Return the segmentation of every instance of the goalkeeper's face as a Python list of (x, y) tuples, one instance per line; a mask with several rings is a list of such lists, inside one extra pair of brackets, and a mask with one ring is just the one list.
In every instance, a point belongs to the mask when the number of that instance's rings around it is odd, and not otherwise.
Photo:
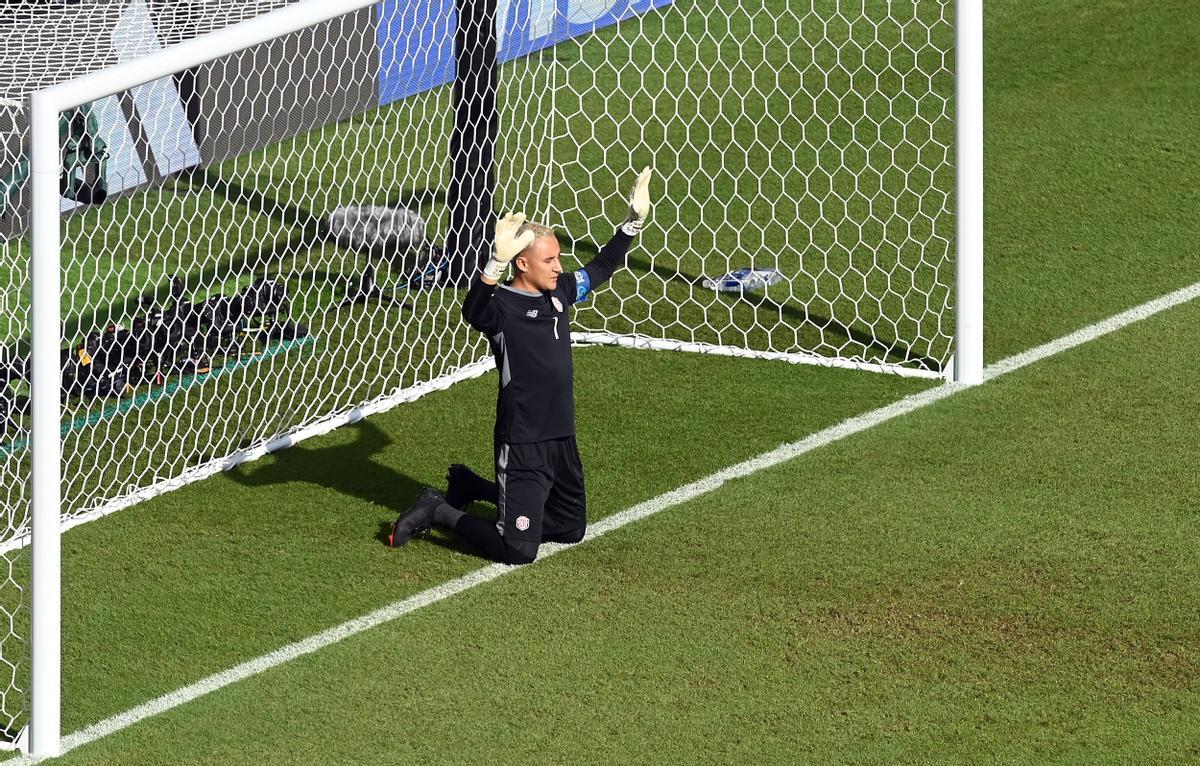
[(560, 256), (561, 249), (557, 238), (553, 236), (543, 236), (538, 238), (516, 257), (520, 279), (527, 288), (538, 291), (552, 291), (556, 287), (558, 278), (562, 271)]

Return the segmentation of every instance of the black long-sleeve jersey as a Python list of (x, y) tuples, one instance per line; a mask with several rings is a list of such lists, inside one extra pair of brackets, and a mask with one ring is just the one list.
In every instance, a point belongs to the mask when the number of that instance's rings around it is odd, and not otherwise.
[(520, 291), (507, 285), (490, 285), (475, 277), (463, 305), (462, 315), (470, 325), (488, 336), (500, 375), (495, 434), (498, 441), (515, 444), (536, 442), (570, 436), (575, 433), (572, 364), (568, 307), (586, 298), (590, 292), (607, 281), (623, 263), (633, 237), (618, 230), (595, 258), (577, 272), (560, 274), (554, 290), (545, 292)]

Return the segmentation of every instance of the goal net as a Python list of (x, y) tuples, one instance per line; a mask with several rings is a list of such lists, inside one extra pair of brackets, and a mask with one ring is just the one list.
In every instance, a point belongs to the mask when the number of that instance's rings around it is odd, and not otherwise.
[[(625, 216), (625, 191), (643, 165), (654, 166), (653, 213), (621, 273), (575, 312), (576, 341), (742, 355), (934, 378), (945, 377), (953, 350), (954, 32), (949, 0), (504, 0), (466, 40), (496, 50), (498, 85), (463, 71), (490, 51), (455, 61), (455, 0), (356, 2), (86, 0), (75, 4), (17, 3), (0, 11), (0, 406), (6, 576), (0, 584), (0, 608), (10, 627), (0, 631), (0, 725), (13, 739), (28, 720), (30, 429), (30, 92), (67, 82), (97, 84), (58, 113), (62, 522), (64, 529), (489, 369), (487, 345), (460, 318), (464, 237), (486, 236), (493, 211), (520, 210), (557, 228), (568, 270), (587, 262)], [(272, 32), (240, 51), (178, 66), (113, 94), (96, 77), (135, 62), (161, 62), (194, 42), (315, 5), (347, 11), (296, 31)]]

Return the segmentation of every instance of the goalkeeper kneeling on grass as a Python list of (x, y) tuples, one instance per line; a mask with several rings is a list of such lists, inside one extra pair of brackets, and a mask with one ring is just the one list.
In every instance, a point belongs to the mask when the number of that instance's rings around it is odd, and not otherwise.
[[(583, 538), (587, 523), (583, 469), (575, 438), (572, 356), (567, 309), (606, 281), (623, 265), (633, 237), (639, 232), (650, 210), (649, 185), (651, 170), (647, 166), (638, 177), (631, 193), (628, 217), (594, 260), (575, 273), (564, 273), (560, 261), (560, 246), (552, 230), (510, 213), (496, 224), (494, 254), (482, 272), (473, 280), (461, 311), (467, 323), (488, 336), (499, 373), (499, 389), (494, 437), (496, 482), (488, 481), (463, 465), (450, 466), (445, 496), (428, 487), (394, 525), (388, 542), (393, 546), (405, 545), (415, 534), (434, 526), (453, 530), (485, 558), (508, 564), (526, 564), (535, 560), (541, 542), (576, 543)], [(475, 500), (489, 501), (498, 508), (495, 520), (464, 513), (464, 509)], [(511, 284), (499, 284), (511, 261), (516, 269)]]

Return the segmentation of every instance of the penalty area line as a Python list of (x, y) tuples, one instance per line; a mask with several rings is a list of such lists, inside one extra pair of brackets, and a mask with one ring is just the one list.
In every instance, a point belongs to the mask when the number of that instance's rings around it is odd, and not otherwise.
[[(222, 688), (321, 649), (522, 568), (495, 564), (474, 570), (465, 575), (210, 676), (63, 737), (60, 752), (65, 753), (108, 736)], [(748, 476), (942, 400), (972, 387), (949, 382), (860, 415), (727, 468), (631, 507), (591, 525), (580, 546), (627, 525), (716, 490), (730, 480)], [(1200, 281), (987, 367), (984, 374), (985, 383), (1200, 297)], [(576, 545), (542, 544), (537, 562)], [(30, 755), (0, 762), (0, 766), (24, 766), (42, 761)]]

